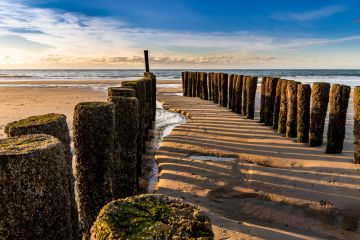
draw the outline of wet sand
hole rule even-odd
[[[199,206],[211,216],[216,239],[360,239],[359,221],[360,217],[360,166],[352,163],[352,113],[348,117],[347,134],[343,154],[325,155],[325,146],[312,148],[296,143],[294,139],[287,139],[269,128],[259,124],[257,120],[247,120],[225,108],[220,107],[208,101],[193,98],[160,94],[159,99],[164,102],[164,107],[183,110],[192,116],[187,123],[176,127],[170,136],[166,137],[156,155],[160,170],[158,188],[158,192],[178,197]]]

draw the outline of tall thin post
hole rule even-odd
[[[149,61],[148,54],[148,50],[144,50],[144,54],[145,64],[145,72],[150,72],[149,67]]]

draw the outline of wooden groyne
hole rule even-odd
[[[327,136],[327,146],[326,153],[341,153],[345,136],[345,124],[348,105],[351,89],[349,86],[335,84],[331,87],[329,83],[319,83],[315,82],[312,86],[291,80],[281,79],[277,77],[263,77],[261,82],[260,91],[260,123],[270,126],[275,130],[289,138],[297,138],[299,143],[308,143],[309,147],[321,146],[323,142],[324,129],[326,117],[328,110],[328,105],[330,100],[329,126]],[[209,100],[222,106],[226,107],[248,119],[254,119],[255,100],[258,78],[253,76],[247,76],[222,73],[214,73],[212,72],[207,74],[208,78],[208,83],[204,84],[202,79],[202,86],[208,85],[208,88],[201,88],[201,94],[209,94]],[[197,97],[196,91],[186,91],[186,89],[197,89],[197,77],[199,74],[195,72],[182,72],[183,90],[184,96],[193,97]],[[356,140],[358,136],[357,114],[355,114],[355,127],[354,134]],[[354,95],[354,103],[355,113],[357,110],[357,92],[357,88]],[[358,144],[355,139],[354,146],[355,152],[357,152]],[[356,153],[354,162],[358,162],[357,157]]]

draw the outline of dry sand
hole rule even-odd
[[[191,203],[198,205],[211,216],[216,239],[359,239],[358,220],[360,216],[360,183],[359,166],[352,164],[351,121],[349,123],[344,153],[335,155],[324,154],[325,147],[310,148],[283,137],[253,120],[245,120],[240,116],[210,102],[194,98],[188,98],[171,95],[181,90],[170,87],[159,89],[159,98],[166,103],[166,107],[182,109],[190,113],[192,117],[186,124],[176,127],[171,135],[165,139],[156,155],[161,170],[158,192],[182,198]],[[73,109],[77,103],[85,101],[106,101],[106,92],[83,88],[60,87],[52,88],[0,87],[0,137],[5,137],[3,130],[6,123],[29,116],[53,112],[66,114],[71,129]],[[213,161],[213,157],[225,156],[231,158],[224,161]],[[208,160],[194,160],[203,154]],[[170,84],[171,80],[157,83]],[[36,84],[49,84],[41,81]]]

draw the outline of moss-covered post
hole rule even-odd
[[[244,75],[237,75],[237,78],[235,90],[235,106],[234,110],[235,112],[240,114],[242,113],[243,105],[244,105],[243,100],[243,90],[244,82],[245,80]]]
[[[229,76],[228,85],[228,108],[231,109],[232,109],[232,105],[233,93],[233,86],[234,78],[234,74],[230,74]]]
[[[115,105],[115,123],[114,146],[114,164],[113,169],[115,173],[113,185],[113,190],[114,198],[121,198],[133,195],[136,193],[138,184],[137,163],[137,141],[140,121],[139,110],[139,102],[137,98],[133,97],[123,97],[119,96],[113,97],[111,96],[107,99]]]
[[[351,89],[350,86],[341,85],[337,84],[333,84],[331,88],[330,99],[329,122],[328,126],[327,141],[326,153],[333,154],[340,153],[342,152],[346,129],[345,130],[346,122],[346,118]]]
[[[300,84],[299,86],[298,84],[297,99],[297,103],[298,107],[297,108],[297,139],[298,143],[308,143],[309,138],[310,116],[310,110],[311,90],[311,86],[308,84]]]
[[[261,89],[260,110],[260,123],[264,123],[265,121],[265,101],[266,87],[268,78],[267,77],[263,77],[261,83]]]
[[[103,102],[89,102],[85,103],[79,103],[75,108],[73,125],[74,145],[76,169],[76,182],[80,220],[82,227],[83,239],[89,239],[89,233],[91,226],[100,210],[102,206],[111,200],[113,196],[112,191],[112,186],[114,178],[114,161],[113,156],[114,152],[115,110],[113,103]]]
[[[0,139],[0,231],[0,239],[80,239],[73,235],[71,216],[71,203],[69,191],[68,173],[67,158],[64,152],[64,145],[56,138],[49,135],[36,134],[34,135],[25,135],[13,138]]]
[[[281,90],[283,79],[279,79],[276,86],[276,91],[274,101],[273,118],[273,124],[272,122],[273,129],[277,131],[278,130],[279,116],[280,107],[281,99]]]
[[[214,236],[211,227],[210,219],[196,207],[187,203],[180,199],[156,194],[154,195],[146,194],[129,198],[116,200],[104,206],[91,229],[91,240],[106,239],[203,239],[212,240]]]
[[[135,90],[131,88],[119,87],[109,87],[108,90],[108,94],[109,98],[111,96],[115,97],[116,96],[131,97],[135,97]]]
[[[78,217],[78,212],[76,203],[75,198],[75,189],[74,191],[75,181],[72,166],[72,156],[70,143],[71,143],[69,131],[65,114],[59,114],[51,113],[44,115],[34,116],[17,121],[9,123],[5,126],[5,131],[8,137],[14,137],[23,135],[34,134],[45,134],[53,136],[59,139],[64,145],[64,149],[66,158],[67,180],[69,184],[68,189],[70,195],[71,205],[71,217],[73,224],[72,228],[74,231],[74,236],[80,237],[81,233],[80,232]]]
[[[329,98],[330,84],[328,83],[314,82],[312,90],[312,103],[310,127],[309,140],[309,147],[321,146],[323,142],[323,135],[327,110],[328,106]]]
[[[269,77],[266,84],[265,93],[265,103],[264,116],[265,126],[273,126],[274,106],[276,91],[277,83],[279,80],[279,78],[273,78]]]
[[[247,87],[249,83],[248,83],[250,78],[252,77],[246,76],[243,77],[243,81],[242,92],[243,92],[242,97],[243,101],[242,99],[242,108],[241,112],[243,116],[247,116],[247,104],[248,106],[247,102],[248,96],[247,98],[248,92],[247,93],[248,88],[247,90],[248,87]]]
[[[209,98],[208,87],[207,74],[206,72],[202,72],[201,74],[202,88],[202,99],[204,100],[208,100]]]
[[[297,136],[297,87],[300,83],[292,80],[288,82],[288,83],[286,91],[287,99],[287,112],[286,133],[286,137],[289,138],[296,138]]]
[[[353,95],[354,115],[354,132],[353,130],[354,138],[354,163],[359,164],[360,164],[360,86],[356,86],[358,87],[355,87]]]
[[[287,112],[287,105],[288,107],[287,100],[286,91],[288,83],[288,80],[283,80],[281,86],[280,92],[281,96],[280,99],[280,103],[278,125],[278,132],[282,134],[285,134],[286,132]]]
[[[249,119],[254,119],[255,109],[255,103],[256,93],[257,89],[258,77],[249,77],[249,79],[247,85],[247,91],[246,89],[247,95],[247,101],[246,118]]]
[[[150,108],[150,115],[151,129],[152,127],[152,122],[155,121],[156,115],[156,77],[152,72],[145,72],[144,75],[145,80],[148,80],[150,83],[150,88],[149,92],[150,92],[149,96]]]

